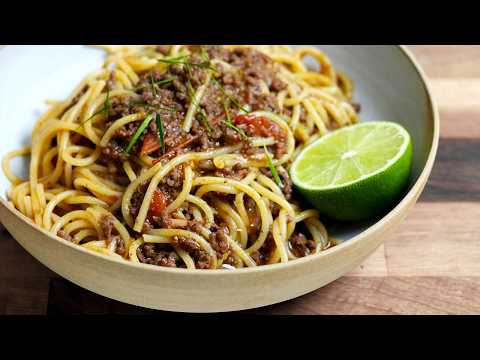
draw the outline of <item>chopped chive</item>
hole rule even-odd
[[[210,63],[208,62],[198,64],[187,61],[183,61],[183,59],[190,57],[188,55],[184,55],[176,58],[168,59],[158,59],[159,62],[164,63],[171,65],[179,65],[192,66],[202,68],[204,68],[217,72],[217,69],[210,65]]]
[[[210,62],[210,59],[208,53],[206,52],[204,47],[202,45],[201,50],[201,55],[203,58],[205,62]]]
[[[209,135],[213,134],[212,133],[212,130],[210,126],[207,118],[203,110],[199,111],[199,113],[202,120],[202,122],[206,128]]]
[[[178,64],[180,63],[182,59],[184,59],[188,57],[188,55],[184,55],[173,58],[158,59],[159,62],[169,64],[171,65]]]
[[[149,114],[144,120],[138,128],[132,137],[125,151],[125,153],[129,154],[132,148],[138,140],[153,118],[153,114]]]
[[[212,131],[207,118],[203,110],[195,99],[195,91],[191,83],[190,77],[192,76],[190,66],[189,64],[186,64],[186,68],[188,75],[186,79],[187,81],[187,90],[190,100],[193,104],[195,108],[195,111],[197,111],[201,118],[202,122],[206,128],[209,135],[211,135]]]
[[[156,122],[159,135],[160,142],[162,151],[162,155],[165,154],[165,148],[164,131],[163,122],[159,113],[156,116]]]
[[[224,102],[223,101],[223,105],[226,117],[227,117],[227,120],[230,124],[232,122],[231,119],[227,104]]]
[[[227,120],[223,120],[223,123],[228,127],[237,132],[241,135],[244,140],[246,140],[249,138],[248,137],[243,130],[234,125],[231,119],[229,111],[227,106],[225,102],[224,101],[223,105],[225,113]]]
[[[175,76],[167,79],[166,79],[155,82],[155,84],[160,86],[161,85],[168,84],[166,83],[172,82],[178,78]]]
[[[195,91],[191,83],[190,77],[192,76],[190,67],[187,65],[186,67],[188,75],[187,78],[187,89],[191,101],[195,107],[195,111],[197,111],[197,110],[200,106],[195,100]]]
[[[267,145],[263,145],[264,149],[267,159],[269,168],[272,175],[274,179],[278,186],[283,187],[283,184],[274,165],[266,146]]]
[[[153,82],[154,86],[155,85],[161,86],[174,81],[178,77],[172,77],[170,78]],[[147,87],[147,85],[142,85],[135,88],[134,87],[134,91],[138,91],[143,89]]]
[[[242,111],[246,114],[251,113],[246,108],[242,106],[236,98],[227,92],[225,88],[219,83],[217,79],[213,78],[213,81],[218,85],[220,89],[229,100]]]
[[[193,98],[195,92],[193,86],[192,86],[190,78],[192,77],[192,75],[191,71],[190,66],[187,65],[186,67],[188,75],[187,78],[187,89],[189,92],[191,97]]]
[[[110,91],[107,87],[106,101],[105,99],[104,105],[100,110],[96,112],[83,122],[82,124],[85,123],[101,113],[105,113],[105,115],[108,119],[109,110],[111,106],[111,104],[109,99],[110,93]]]
[[[248,137],[244,132],[244,131],[233,124],[233,123],[222,120],[222,121],[227,127],[232,129],[233,130],[237,132],[241,135],[244,140],[247,140],[248,138]]]
[[[155,98],[157,94],[156,91],[155,85],[154,81],[153,76],[150,72],[150,83],[152,84],[150,84],[152,88],[152,91]]]

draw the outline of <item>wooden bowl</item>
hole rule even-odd
[[[50,269],[78,285],[101,295],[124,302],[149,308],[186,312],[220,312],[255,308],[280,302],[306,294],[335,280],[360,265],[402,221],[419,197],[427,181],[435,159],[439,137],[439,117],[424,74],[407,49],[399,46],[320,46],[331,58],[335,67],[352,76],[356,85],[356,99],[362,106],[361,116],[364,121],[387,120],[399,122],[409,130],[414,140],[414,164],[409,192],[397,206],[382,218],[363,223],[347,224],[330,224],[329,229],[334,235],[344,241],[339,245],[320,254],[288,263],[233,271],[219,270],[208,271],[172,269],[120,261],[89,251],[50,234],[29,222],[24,216],[10,206],[4,198],[0,198],[0,220],[17,241],[33,256]],[[0,147],[1,155],[28,142],[30,131],[45,98],[64,98],[83,76],[101,64],[102,54],[97,51],[78,46],[9,46],[0,52],[0,122],[11,125],[2,129]],[[2,174],[0,181],[0,190],[4,193],[10,184]],[[22,164],[16,164],[20,172]],[[26,90],[24,84],[30,84]]]

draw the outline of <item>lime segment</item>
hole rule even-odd
[[[292,180],[297,191],[301,194],[321,212],[329,217],[340,220],[361,220],[377,215],[394,204],[402,194],[408,183],[412,162],[412,152],[413,148],[411,138],[407,131],[399,124],[388,122],[367,122],[338,130],[329,134],[306,147],[299,155],[292,165],[290,171]]]

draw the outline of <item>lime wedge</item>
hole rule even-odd
[[[401,125],[389,122],[366,122],[335,131],[307,146],[299,155],[293,163],[290,169],[291,178],[295,188],[303,197],[324,215],[337,220],[349,221],[364,220],[378,215],[390,209],[399,199],[403,194],[408,184],[411,170],[413,147],[410,135]]]

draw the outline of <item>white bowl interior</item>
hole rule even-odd
[[[3,126],[0,132],[0,155],[2,156],[9,151],[30,144],[30,134],[35,121],[46,108],[45,99],[60,100],[66,98],[86,74],[99,68],[103,62],[104,54],[101,50],[78,45],[63,45],[59,46],[8,46],[0,51],[0,122]],[[400,123],[410,132],[414,143],[414,158],[411,185],[417,180],[425,165],[432,143],[432,125],[428,120],[430,108],[426,91],[418,72],[401,49],[394,45],[374,46],[316,45],[330,57],[335,68],[349,75],[355,83],[355,101],[362,105],[361,117],[363,121],[387,120]],[[350,224],[328,224],[329,231],[339,239],[347,240],[363,231],[378,220],[375,219],[367,222]],[[27,177],[27,161],[18,159],[12,162],[12,167],[17,174],[23,177]],[[1,171],[0,180],[0,194],[4,195],[10,184]]]

